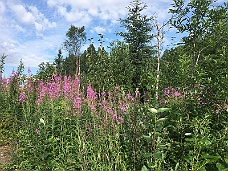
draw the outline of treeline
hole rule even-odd
[[[142,13],[148,6],[144,3],[134,0],[128,7],[128,14],[127,18],[119,20],[121,25],[127,31],[116,33],[123,37],[124,41],[119,41],[111,42],[108,50],[103,47],[103,35],[100,34],[100,45],[97,50],[92,43],[82,54],[80,50],[86,39],[85,27],[79,27],[71,26],[66,34],[66,40],[63,44],[63,49],[60,49],[58,54],[53,63],[41,63],[36,77],[46,79],[51,76],[54,72],[61,75],[66,75],[74,77],[75,74],[80,75],[82,81],[85,85],[90,84],[98,91],[105,90],[111,90],[117,85],[121,87],[126,91],[133,92],[137,89],[142,93],[146,92],[152,97],[159,96],[159,92],[166,87],[194,87],[197,83],[207,87],[208,94],[212,97],[204,97],[212,103],[218,100],[222,101],[227,100],[227,57],[228,31],[227,3],[217,6],[211,0],[195,1],[191,1],[187,4],[180,0],[175,0],[170,11],[172,18],[160,27],[155,16],[147,16]],[[186,33],[186,36],[181,39],[182,43],[164,51],[162,58],[161,56],[162,42],[165,36],[165,26],[175,27],[179,33]],[[62,50],[67,50],[68,56],[64,58],[62,54]],[[152,39],[157,40],[157,44],[151,45]]]

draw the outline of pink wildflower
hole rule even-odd
[[[101,94],[104,98],[106,95],[107,94],[103,91],[102,90]]]
[[[25,102],[27,100],[27,96],[24,92],[20,94],[19,101],[21,102]]]
[[[81,98],[80,97],[76,97],[75,99],[74,97],[74,108],[76,109],[80,109],[81,105]]]
[[[97,98],[96,92],[91,88],[93,87],[89,86],[87,88],[87,98],[89,98],[94,100],[98,99]]]
[[[36,133],[40,133],[40,130],[39,129],[35,129],[34,132]]]
[[[112,117],[112,121],[116,121],[117,119],[117,115],[115,113]]]
[[[174,97],[179,97],[180,96],[180,92],[174,92],[173,96],[174,94]]]
[[[118,122],[119,120],[120,124],[123,124],[124,120],[122,117],[118,117]]]

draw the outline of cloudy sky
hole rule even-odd
[[[94,38],[95,45],[97,44],[98,34],[100,33],[104,35],[104,45],[108,45],[112,41],[117,39],[115,32],[119,30],[120,28],[119,18],[125,18],[128,12],[126,8],[132,0],[53,0],[0,0],[0,57],[3,54],[7,55],[5,67],[5,75],[8,76],[14,67],[15,71],[21,58],[26,67],[30,67],[34,73],[41,62],[53,62],[53,59],[57,56],[58,50],[62,45],[65,39],[65,35],[71,24],[72,24],[78,27],[85,26],[87,38]],[[150,16],[154,14],[156,15],[161,23],[169,18],[168,10],[171,6],[172,0],[144,0],[148,7],[145,13]],[[170,30],[165,39],[165,45],[171,44],[170,36],[175,34],[175,30]],[[89,40],[84,46],[82,50],[88,48]]]

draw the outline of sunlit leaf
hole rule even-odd
[[[44,119],[42,118],[40,118],[40,123],[44,124],[45,125]]]
[[[158,122],[162,122],[168,119],[166,118],[161,118],[156,121]]]
[[[142,171],[148,171],[147,167],[144,165],[141,170]]]
[[[150,108],[149,111],[153,113],[159,113],[157,112],[159,111],[154,108]]]
[[[184,139],[188,142],[190,142],[194,141],[194,138],[186,138]]]
[[[158,111],[159,112],[163,113],[162,112],[170,111],[172,109],[168,108],[159,108]]]

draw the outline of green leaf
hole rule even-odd
[[[152,155],[152,153],[147,152],[143,154],[145,158],[151,157]]]
[[[188,142],[190,142],[194,141],[194,138],[186,138],[184,139]]]
[[[141,170],[142,171],[148,171],[147,167],[144,165]]]
[[[198,171],[206,171],[205,167],[203,167],[205,166],[201,167]]]
[[[159,111],[154,108],[149,108],[149,111],[153,113],[159,113],[157,112]]]
[[[172,109],[170,108],[159,108],[158,111],[159,112],[163,113],[162,112],[170,111]]]
[[[206,140],[205,143],[205,145],[211,145],[211,142],[208,140]]]
[[[143,135],[142,137],[146,139],[148,141],[152,141],[152,137],[151,136],[147,136]]]
[[[203,153],[202,156],[204,159],[209,159],[210,163],[213,162],[217,161],[217,160],[221,159],[221,156],[217,155],[217,156],[210,155],[207,153]]]
[[[219,171],[228,171],[228,167],[227,169],[225,165],[224,167],[224,165],[220,163],[216,163],[216,166]]]
[[[160,159],[162,158],[162,152],[159,151],[155,153],[155,158]]]
[[[168,119],[166,118],[161,118],[156,121],[158,122],[162,122]]]
[[[178,162],[175,167],[175,171],[177,170],[179,166],[179,162]]]
[[[228,158],[226,158],[224,159],[227,165],[228,165]]]
[[[156,127],[156,131],[159,132],[163,129],[163,126],[161,124],[157,124]]]

